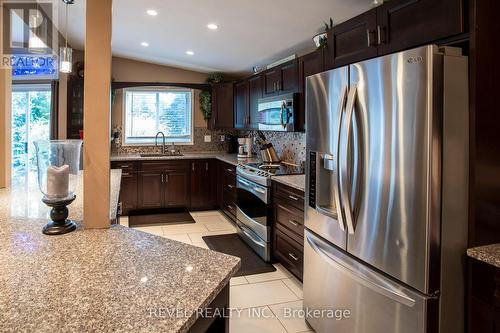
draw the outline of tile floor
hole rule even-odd
[[[295,309],[299,310],[302,306],[302,284],[283,267],[279,264],[274,264],[277,270],[273,272],[232,278],[230,282],[230,307],[234,309],[233,316],[230,321],[230,331],[234,333],[301,333],[312,332],[302,318],[291,318],[289,313]],[[136,229],[162,236],[167,238],[201,247],[207,248],[202,236],[232,233],[237,232],[234,227],[219,211],[191,212],[196,223],[179,225],[140,227],[136,227]],[[120,217],[121,225],[129,226],[127,217]]]

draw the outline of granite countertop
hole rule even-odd
[[[60,331],[69,332],[95,331],[104,332],[128,331],[135,332],[186,332],[197,319],[193,314],[196,310],[208,306],[228,283],[232,275],[239,269],[240,259],[216,252],[185,244],[118,225],[113,225],[107,229],[85,229],[85,223],[80,223],[76,231],[64,235],[54,236],[43,235],[41,231],[47,220],[47,207],[39,204],[41,195],[36,187],[0,190],[0,278],[0,327],[7,332],[21,331],[48,332]],[[81,219],[81,202],[75,200],[70,209],[70,217],[76,220]],[[169,316],[175,311],[178,316]]]
[[[230,154],[218,151],[213,152],[184,152],[179,156],[154,156],[142,157],[139,153],[131,154],[115,154],[111,156],[110,161],[131,161],[154,160],[167,160],[190,159],[201,159],[214,158],[233,165],[237,165],[239,163],[243,163],[258,162],[261,160],[256,157],[254,158],[238,158],[236,154]]]
[[[299,175],[290,175],[274,176],[273,175],[272,180],[286,185],[302,191],[305,191],[305,177],[304,173]]]
[[[471,248],[467,250],[467,255],[472,258],[487,263],[496,267],[500,269],[500,243],[498,244],[494,244],[482,246]]]

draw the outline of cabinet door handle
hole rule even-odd
[[[230,172],[234,172],[234,170],[229,168],[227,168],[226,171]]]
[[[122,176],[128,176],[131,174],[124,172],[122,172]]]
[[[169,180],[168,176],[169,178],[168,174],[165,174],[164,177],[165,180],[163,181],[168,182],[168,178]]]
[[[193,161],[192,166],[192,171],[195,171],[195,166]]]
[[[232,210],[234,208],[232,206],[228,204],[227,207],[227,208]]]
[[[288,197],[293,200],[296,201],[298,201],[300,199],[294,196],[290,195]]]
[[[207,167],[205,168],[207,172],[209,168],[208,162],[206,162],[205,166]]]
[[[164,174],[161,174],[161,182],[164,183]]]
[[[370,35],[371,33],[369,29],[366,30],[367,36],[367,47],[371,47],[371,37]]]
[[[231,189],[235,188],[234,187],[233,185],[228,185],[230,184],[226,185]]]
[[[381,29],[380,25],[377,25],[377,45],[380,45],[381,43]]]
[[[295,261],[297,261],[300,259],[292,253],[290,253],[287,255]]]
[[[297,222],[293,220],[292,220],[287,221],[292,225],[296,227],[298,226],[298,223]]]
[[[120,168],[124,169],[129,168],[129,165],[121,165]]]
[[[282,82],[280,81],[279,80],[277,84],[278,86],[278,90],[282,90]]]

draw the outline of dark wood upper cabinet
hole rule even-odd
[[[76,76],[72,76],[68,81],[67,86],[67,139],[80,139],[80,130],[83,130],[84,101],[84,80]]]
[[[234,84],[234,127],[238,129],[243,129],[248,127],[249,121],[249,89],[248,80],[244,80],[238,82]]]
[[[256,75],[248,78],[249,94],[249,113],[250,119],[249,128],[256,129],[258,128],[258,121],[259,117],[258,108],[258,100],[263,97],[263,79],[262,75]]]
[[[278,85],[279,91],[281,93],[293,93],[298,91],[298,64],[296,59],[292,61],[285,64],[280,67],[281,75],[281,81]]]
[[[217,129],[230,129],[234,127],[233,100],[233,83],[218,83],[212,85],[212,116],[208,123],[208,127],[212,130]]]
[[[193,210],[201,210],[214,209],[217,203],[216,188],[217,173],[216,162],[215,160],[193,160],[191,163],[190,190],[190,208]]]
[[[377,33],[378,55],[383,55],[429,43],[458,34],[463,33],[465,29],[464,13],[463,6],[463,0],[400,0],[396,1],[390,1],[376,8],[377,14]]]
[[[270,96],[285,93],[292,93],[298,91],[298,66],[296,59],[277,66],[264,72],[263,76],[264,78],[264,96]]]
[[[275,68],[268,70],[263,74],[264,78],[264,87],[265,87],[264,91],[267,96],[273,95],[278,92],[278,84],[281,80],[281,72],[278,68]]]
[[[377,10],[373,9],[336,26],[334,26],[332,30],[328,31],[328,46],[330,60],[333,61],[333,67],[337,67],[356,62],[365,59],[377,56],[376,34],[377,22]]]

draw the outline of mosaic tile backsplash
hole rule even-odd
[[[194,145],[176,145],[175,147],[182,152],[205,152],[220,151],[222,152],[227,150],[227,144],[220,141],[220,136],[230,133],[231,134],[236,134],[235,132],[223,131],[212,131],[205,128],[194,128]],[[145,153],[153,153],[160,152],[161,148],[152,146],[121,146],[121,128],[117,127],[113,129],[113,133],[118,133],[118,139],[113,140],[112,151],[113,154],[122,154]],[[204,142],[204,135],[211,135],[211,142]]]
[[[279,157],[283,161],[300,165],[306,161],[306,137],[304,132],[263,132],[268,142],[272,143]],[[238,134],[240,137],[245,136],[249,136],[253,138],[257,136],[257,131],[239,131]],[[258,149],[254,144],[254,153],[260,156]]]
[[[267,139],[267,141],[272,143],[281,160],[300,165],[305,162],[306,156],[305,133],[299,132],[263,132]],[[249,136],[253,138],[257,136],[256,131],[212,131],[205,128],[195,128],[194,133],[194,145],[176,145],[176,149],[178,149],[182,152],[192,152],[227,151],[227,144],[220,141],[220,136],[227,134],[237,135],[240,137],[245,137]],[[117,154],[148,153],[159,152],[161,148],[152,146],[121,146],[121,128],[117,127],[113,129],[114,133],[118,133],[117,138],[113,142],[112,149],[112,153]],[[260,157],[260,152],[255,144],[253,149],[255,156]],[[211,142],[204,142],[204,135],[211,135]]]

